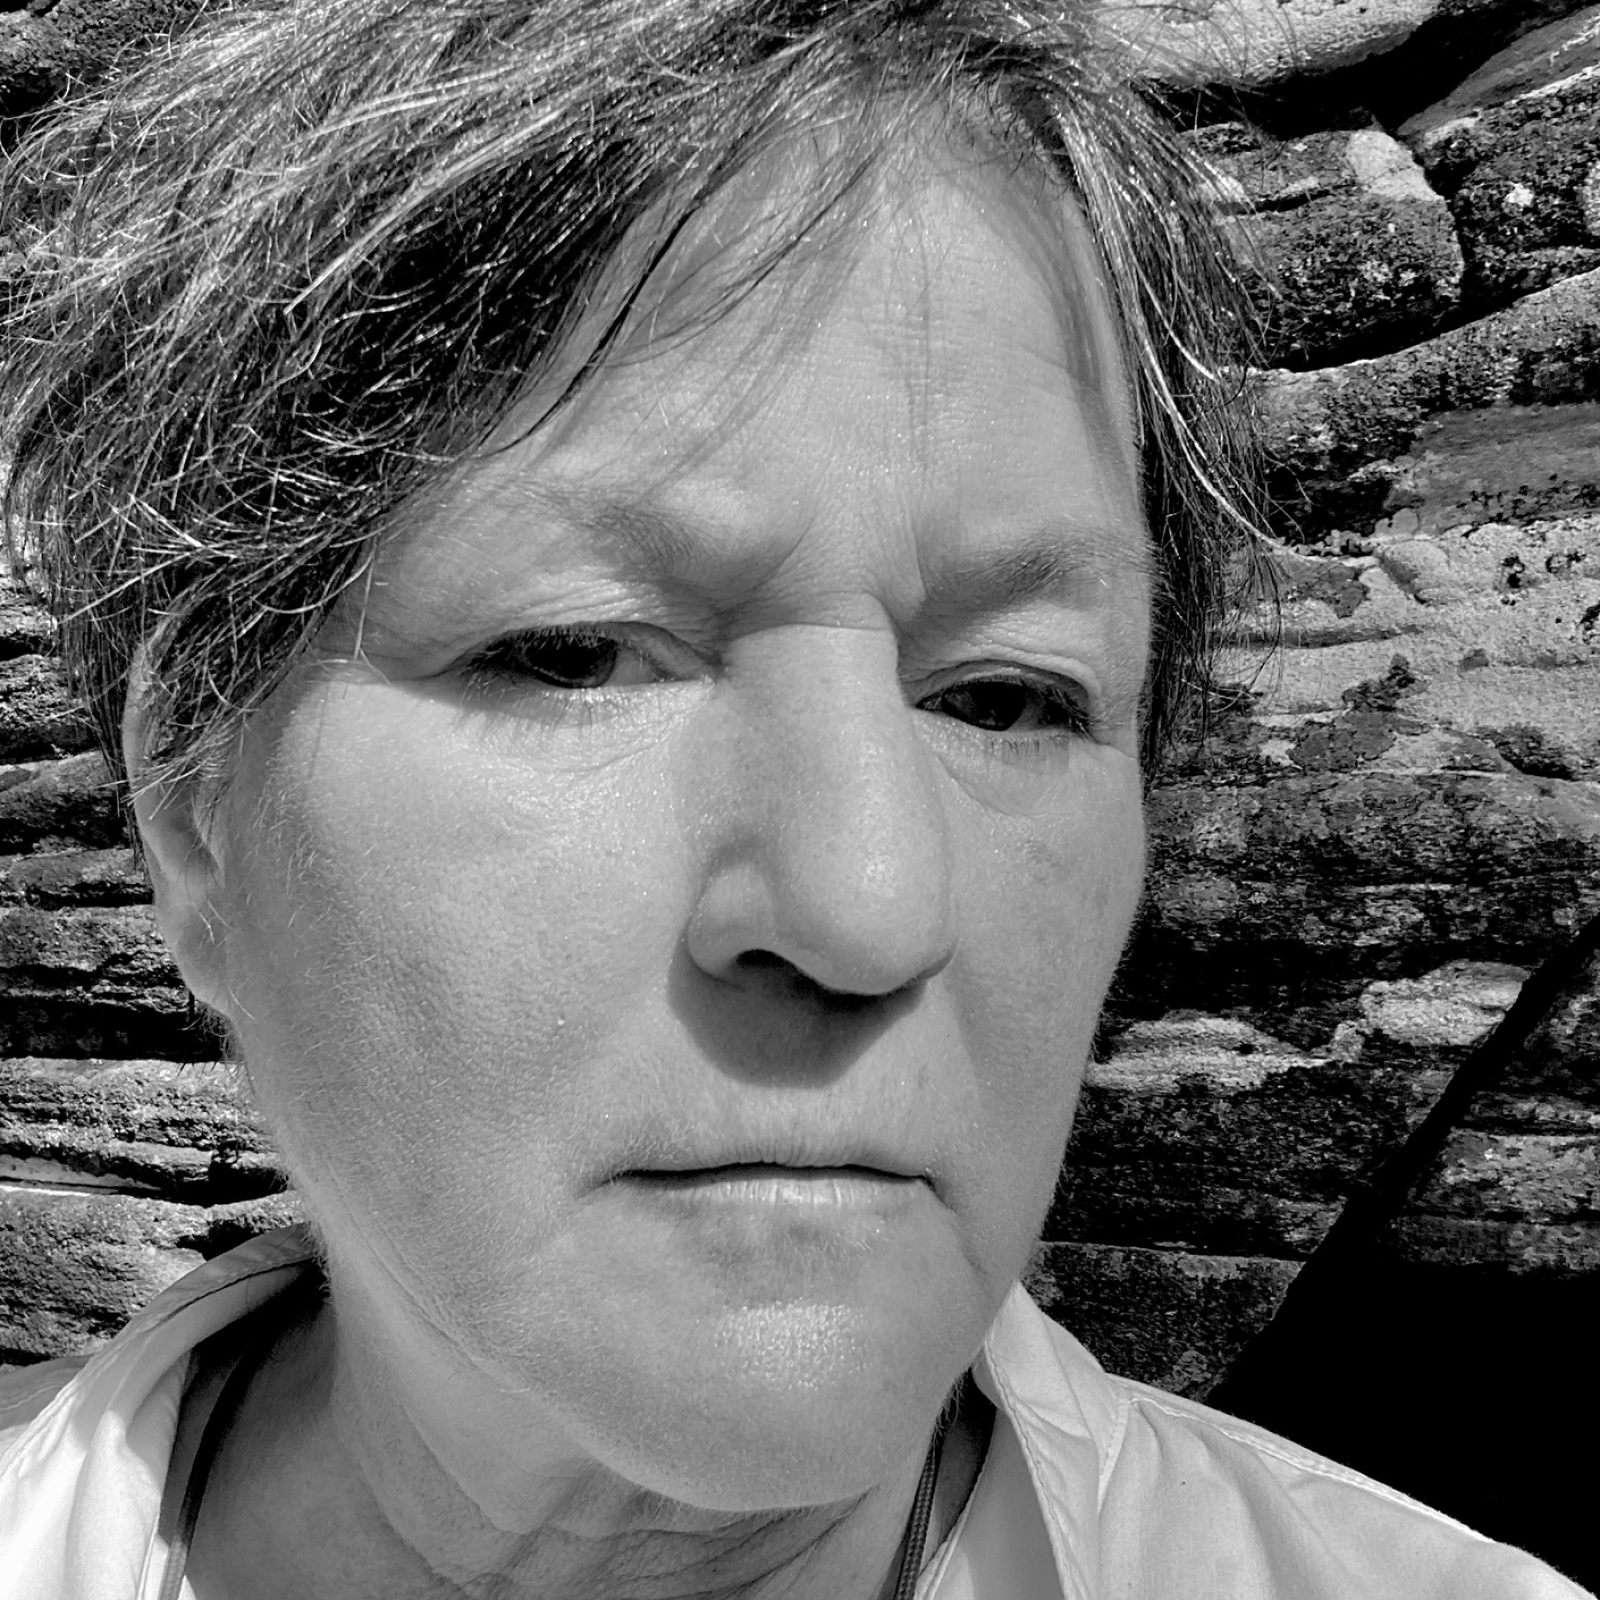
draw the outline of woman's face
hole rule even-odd
[[[1053,1188],[1094,1023],[1140,892],[1141,832],[1136,717],[1146,658],[1150,587],[1127,419],[1105,314],[1077,226],[1024,175],[952,161],[902,200],[789,263],[733,311],[683,338],[646,337],[692,303],[719,224],[707,223],[636,317],[636,334],[572,407],[468,467],[419,512],[247,736],[242,771],[211,833],[214,970],[196,981],[232,1018],[261,1104],[327,1242],[340,1316],[380,1334],[398,1369],[442,1375],[444,1415],[483,1416],[540,1451],[722,1510],[804,1503],[858,1493],[915,1450],[1025,1262]]]

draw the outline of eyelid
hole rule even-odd
[[[1041,696],[1056,699],[1064,720],[1052,726],[987,729],[973,726],[972,731],[995,752],[1034,750],[1085,739],[1096,743],[1105,741],[1110,725],[1096,684],[1085,676],[1002,659],[964,664],[929,676],[911,698],[911,704],[920,711],[928,701],[965,685],[999,682],[1016,684],[1036,690]]]
[[[1087,712],[1099,698],[1098,686],[1089,674],[1081,672],[1056,669],[1000,658],[965,663],[945,669],[930,672],[917,683],[910,695],[914,703],[962,684],[996,680],[1017,682],[1045,689],[1063,688],[1073,691],[1082,698]]]
[[[494,653],[526,641],[544,639],[591,640],[609,642],[638,656],[666,678],[681,679],[700,675],[709,669],[702,655],[675,635],[649,623],[605,621],[537,624],[507,630],[472,648],[454,663],[452,670],[479,670],[491,667]]]

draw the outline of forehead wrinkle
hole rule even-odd
[[[472,484],[414,512],[413,524],[379,563],[376,578],[359,596],[355,626],[365,630],[374,603],[380,603],[372,620],[381,631],[387,625],[444,637],[503,608],[508,614],[551,583],[565,588],[577,574],[668,581],[705,563],[708,537],[715,540],[722,525],[698,513],[692,522],[648,498],[539,479],[520,472]],[[529,547],[536,553],[531,563],[521,558]]]
[[[602,555],[611,561],[620,561],[650,577],[664,580],[682,577],[704,563],[708,544],[720,543],[721,526],[698,511],[692,521],[652,498],[610,489],[556,483],[546,480],[518,485],[534,511],[555,515],[568,527],[593,537]]]
[[[490,487],[477,504],[502,524],[506,518],[556,524],[560,534],[550,541],[550,577],[571,573],[573,552],[566,540],[575,535],[606,568],[662,584],[727,588],[742,542],[736,525],[700,508],[687,517],[641,492],[518,476]],[[1149,539],[1071,517],[1059,517],[1029,529],[1021,539],[998,548],[948,560],[912,555],[923,574],[915,590],[889,609],[932,617],[969,617],[1019,608],[1034,600],[1060,599],[1090,605],[1108,582],[1132,578],[1144,588],[1147,601],[1160,577]],[[737,587],[747,594],[795,554],[793,538],[781,550],[764,552],[761,573],[740,573]],[[474,613],[486,598],[481,591],[458,596],[460,609]]]

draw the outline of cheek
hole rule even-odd
[[[604,1089],[575,1070],[637,991],[641,973],[665,971],[681,914],[667,842],[632,824],[650,809],[617,803],[616,786],[646,782],[637,770],[579,774],[531,768],[450,709],[375,688],[344,689],[286,719],[255,779],[259,803],[235,834],[239,870],[229,918],[241,1039],[259,1099],[303,1185],[366,1192],[377,1210],[391,1188],[476,1210],[471,1171],[503,1169],[515,1152],[517,1171],[549,1174],[551,1191],[584,1159],[584,1134],[605,1119]]]
[[[976,968],[971,1003],[982,1010],[987,1031],[1033,1059],[1044,1077],[1082,1066],[1074,1050],[1080,1039],[1086,1050],[1102,1000],[1132,924],[1142,889],[1144,830],[1136,763],[1108,750],[1096,770],[1082,776],[1070,797],[1051,812],[992,821],[986,848],[968,853],[984,870],[970,874],[963,940]]]
[[[990,1109],[975,1137],[973,1169],[982,1194],[973,1207],[1006,1229],[1005,1249],[1014,1254],[1019,1239],[1029,1247],[1053,1192],[1099,1013],[1138,906],[1142,882],[1144,834],[1136,763],[1113,752],[1068,805],[1054,813],[993,824],[985,849],[970,852],[987,870],[969,875],[963,929],[960,1011],[984,1104]]]

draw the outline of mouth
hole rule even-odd
[[[752,1177],[792,1176],[799,1179],[860,1178],[890,1181],[922,1181],[924,1174],[857,1163],[832,1165],[762,1161],[720,1163],[704,1167],[642,1168],[625,1171],[618,1175],[620,1179],[689,1184],[726,1181]]]
[[[737,1162],[697,1168],[635,1169],[619,1173],[613,1182],[632,1189],[690,1203],[742,1205],[844,1211],[882,1208],[885,1203],[909,1197],[912,1191],[928,1187],[927,1175],[858,1164],[830,1165],[792,1165],[767,1162]]]

